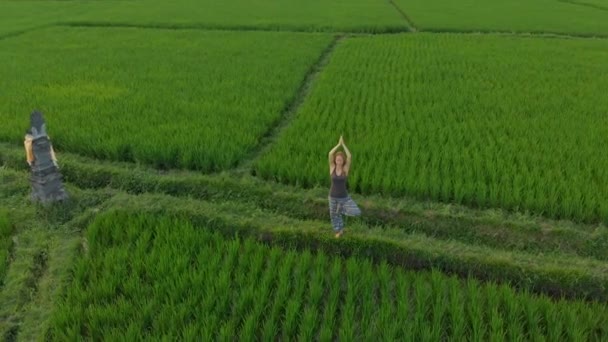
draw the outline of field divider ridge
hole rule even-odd
[[[308,97],[318,75],[323,71],[324,67],[328,64],[332,54],[339,42],[345,38],[345,34],[335,35],[335,37],[321,53],[318,58],[312,65],[306,74],[291,100],[287,102],[279,118],[269,129],[260,140],[259,144],[250,150],[247,156],[243,158],[234,170],[237,174],[242,173],[252,172],[252,164],[272,147],[273,143],[279,138],[280,134],[292,121],[295,117],[298,110]]]
[[[595,10],[608,11],[608,7],[604,7],[600,5],[593,4],[574,0],[557,0],[557,1],[568,4],[573,5],[585,7],[595,9]]]
[[[82,190],[67,184],[72,199],[64,205],[56,206],[32,205],[27,194],[30,188],[27,172],[19,171],[0,166],[0,205],[8,214],[10,221],[14,225],[12,258],[0,296],[0,337],[8,341],[22,340],[27,341],[45,340],[50,318],[57,299],[65,290],[65,286],[82,240],[82,232],[96,215],[96,207],[113,196],[114,191],[98,190]]]
[[[24,34],[35,31],[47,28],[54,26],[53,24],[45,24],[47,25],[42,25],[19,30],[15,31],[12,31],[0,34],[0,41],[11,38],[17,37]]]
[[[339,35],[373,35],[388,34],[411,33],[410,27],[399,28],[395,27],[387,27],[383,30],[376,31],[356,30],[344,30],[325,27],[316,28],[282,25],[219,25],[199,23],[183,24],[160,23],[154,24],[134,24],[122,22],[115,22],[75,21],[69,21],[65,22],[58,22],[54,26],[84,28],[127,28],[150,29],[177,30],[225,31],[266,32],[306,33],[313,34],[319,34],[321,33]]]
[[[175,24],[140,24],[118,23],[88,22],[61,22],[42,26],[35,29],[19,31],[7,34],[6,37],[0,34],[0,40],[32,31],[49,27],[94,28],[125,28],[148,29],[171,30],[189,30],[212,31],[245,32],[278,32],[312,34],[319,34],[321,33],[352,37],[376,36],[402,34],[413,34],[418,33],[441,34],[484,35],[498,35],[531,38],[541,38],[545,39],[549,38],[562,39],[608,39],[608,34],[588,33],[571,33],[544,31],[512,31],[500,30],[466,29],[426,28],[420,28],[412,26],[408,26],[406,30],[401,30],[393,29],[381,32],[370,32],[351,30],[352,31],[324,29],[317,30],[306,28],[271,26],[241,26],[219,25]],[[565,0],[558,0],[574,5],[578,5],[585,6],[579,3],[569,2]]]
[[[603,40],[608,39],[608,34],[587,33],[565,33],[546,31],[508,31],[494,30],[472,29],[427,28],[418,30],[419,33],[442,34],[478,35],[480,36],[484,35],[505,36],[528,38],[545,39],[590,39]]]
[[[522,213],[505,211],[498,209],[483,209],[404,198],[385,198],[381,196],[360,196],[353,194],[364,214],[359,220],[367,225],[397,227],[405,232],[420,233],[441,240],[455,240],[465,243],[507,250],[579,256],[608,262],[608,231],[604,223],[583,224],[565,220],[558,221]],[[228,173],[208,175],[185,171],[160,172],[156,170],[138,167],[130,163],[108,163],[60,152],[62,172],[66,181],[84,189],[96,189],[109,188],[133,194],[157,193],[181,197],[190,196],[199,200],[214,201],[236,201],[246,203],[255,203],[258,208],[297,219],[328,220],[326,190],[322,188],[306,189],[265,181],[247,174],[240,176]],[[7,167],[25,171],[26,167],[21,150],[8,148],[0,143],[0,163]]]
[[[408,26],[409,26],[412,33],[418,32],[418,30],[416,26],[409,16],[408,16],[406,12],[397,5],[394,0],[389,0],[390,5],[395,9],[406,22]]]

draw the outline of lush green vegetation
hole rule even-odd
[[[90,12],[82,16],[80,21],[87,23],[172,26],[172,27],[187,26],[242,28],[252,29],[286,29],[314,31],[324,30],[376,32],[407,31],[407,24],[387,2],[370,0],[334,0],[330,1],[318,0],[303,1],[285,0],[234,0],[218,2],[211,0],[179,0],[174,2],[158,1],[149,2],[143,1],[124,2],[119,5],[101,6],[100,12]]]
[[[575,3],[597,3],[602,2],[606,8],[606,1],[602,0],[563,1],[549,0],[467,0],[461,1],[439,0],[395,0],[396,4],[409,16],[415,27],[422,30],[433,31],[463,32],[472,31],[490,31],[552,33],[571,34],[589,36],[608,36],[608,12],[588,6],[582,6]]]
[[[0,40],[0,71],[0,88],[5,89],[0,95],[0,121],[0,139],[21,144],[23,132],[29,123],[29,113],[35,108],[41,109],[46,115],[54,145],[58,148],[100,158],[138,161],[162,167],[183,167],[212,171],[233,166],[255,146],[273,123],[279,119],[284,108],[294,96],[306,74],[332,39],[327,35],[263,32],[251,33],[89,28],[85,29],[55,28],[26,34],[16,39]]]
[[[605,0],[560,0],[562,1],[570,3],[577,4],[585,6],[588,6],[599,10],[608,11],[608,2]]]
[[[159,0],[125,1],[12,1],[0,0],[0,32],[31,28],[43,24],[61,24],[164,27],[173,28],[221,28],[259,30],[337,31],[372,32],[382,32],[409,31],[407,23],[388,2],[371,0],[334,0],[330,1],[318,0],[301,1],[289,0],[231,0],[218,2],[211,0],[174,0],[170,2]]]
[[[50,24],[59,18],[63,18],[70,13],[74,13],[76,9],[80,7],[78,1],[22,1],[0,0],[0,38],[13,35],[23,31],[42,27]]]
[[[604,0],[425,1],[415,0],[248,0],[26,1],[0,0],[0,339],[10,341],[103,339],[118,340],[274,340],[539,340],[608,341],[608,178],[607,135],[608,40],[573,38],[577,36],[608,36],[608,11]],[[32,109],[44,111],[71,199],[67,203],[45,206],[30,203],[28,174],[21,142]],[[337,240],[331,233],[327,208],[327,152],[341,133],[355,155],[350,186],[364,216],[348,220],[346,235]],[[462,32],[383,34],[409,31],[408,21],[420,31]],[[573,37],[548,39],[544,33],[560,33]]]
[[[52,319],[53,333],[58,340],[103,336],[113,339],[165,338],[192,339],[201,336],[206,340],[233,338],[236,330],[241,339],[314,339],[369,340],[386,339],[437,340],[447,337],[479,340],[505,338],[513,340],[545,337],[551,340],[600,340],[607,335],[608,311],[605,305],[551,300],[515,292],[507,286],[483,285],[474,280],[461,281],[438,273],[415,273],[393,268],[384,263],[374,266],[369,260],[358,258],[343,259],[319,253],[285,251],[258,244],[250,239],[229,239],[177,219],[113,212],[98,217],[87,230],[88,249],[74,267],[74,279]]]
[[[605,114],[608,109],[608,98],[602,93],[608,86],[608,42],[601,40],[524,39],[515,37],[418,34],[402,36],[364,37],[341,42],[292,124],[285,130],[272,150],[257,163],[256,169],[263,178],[307,186],[328,183],[326,154],[342,132],[353,153],[353,170],[349,180],[352,190],[365,194],[378,193],[395,196],[409,195],[477,206],[529,210],[548,216],[590,221],[608,220],[608,155],[602,149],[608,145],[608,127]]]

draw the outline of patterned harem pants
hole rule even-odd
[[[329,208],[331,221],[334,231],[337,232],[341,231],[344,227],[343,215],[350,216],[361,216],[361,211],[357,205],[350,196],[343,198],[337,198],[329,197]]]

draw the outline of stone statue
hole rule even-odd
[[[26,152],[27,161],[31,169],[32,201],[38,201],[42,203],[47,203],[66,200],[68,195],[63,186],[62,179],[55,154],[51,143],[46,131],[46,125],[42,113],[35,111],[30,116],[31,123],[30,128],[26,132],[24,144]]]

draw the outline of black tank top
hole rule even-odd
[[[347,177],[343,170],[342,176],[338,176],[335,171],[331,174],[331,178],[332,184],[331,182],[330,196],[334,198],[344,198],[348,196],[347,191],[346,185]]]

